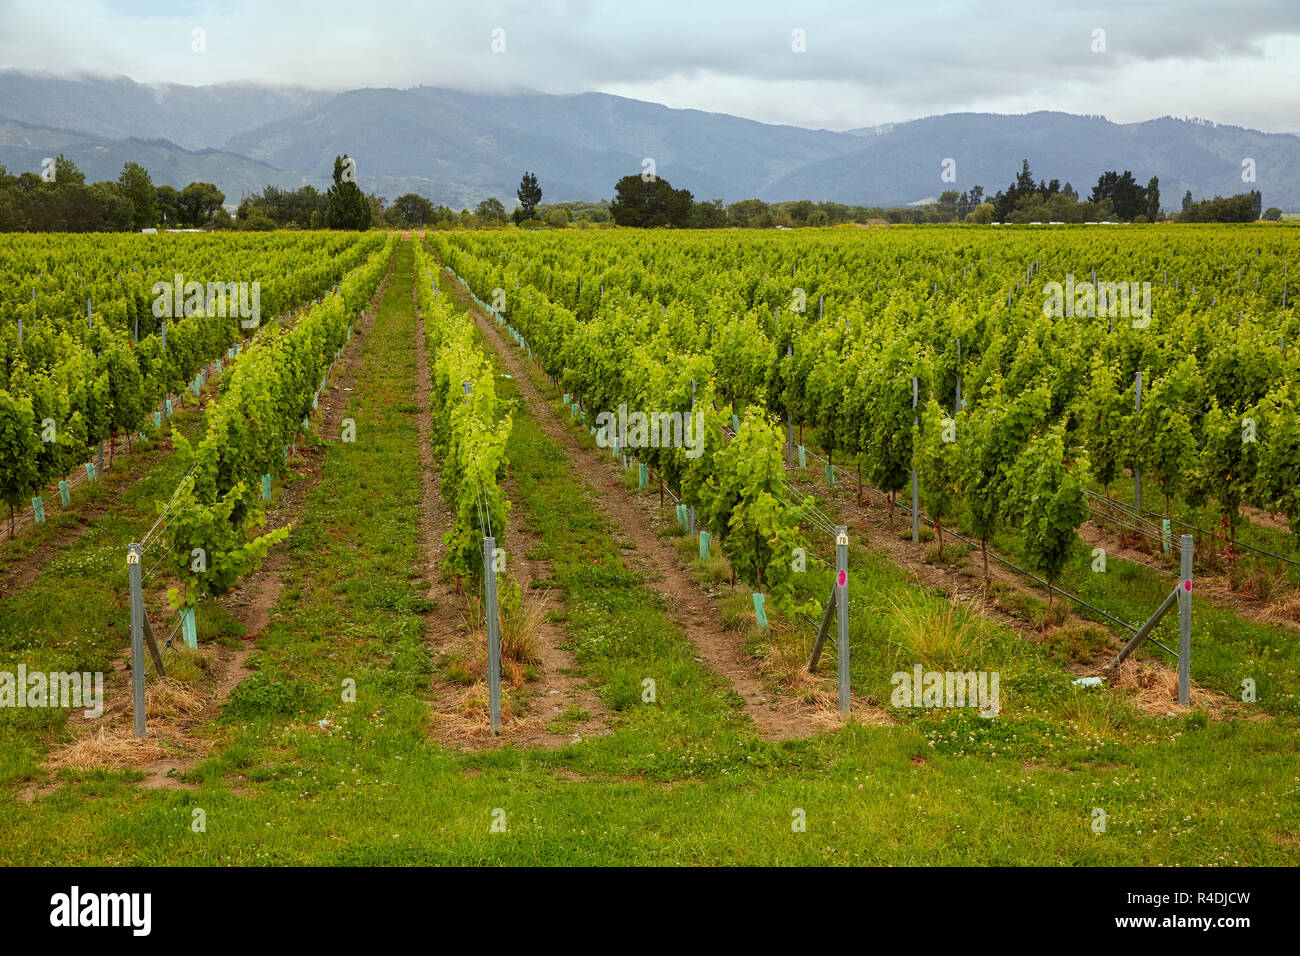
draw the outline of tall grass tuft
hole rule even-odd
[[[911,663],[920,663],[930,669],[958,671],[977,670],[990,641],[990,624],[986,619],[954,602],[937,599],[919,593],[902,599],[890,601],[890,627],[891,641],[901,658]]]

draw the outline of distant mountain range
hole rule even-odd
[[[826,200],[863,205],[901,205],[980,184],[990,196],[1013,179],[1025,157],[1037,178],[1058,178],[1086,194],[1104,169],[1131,170],[1141,183],[1158,175],[1164,208],[1175,209],[1189,188],[1196,199],[1260,189],[1265,205],[1300,209],[1300,137],[1166,117],[1132,125],[1050,111],[1024,115],[950,114],[886,126],[835,132],[761,123],[724,114],[678,109],[606,94],[477,94],[440,88],[368,89],[340,93],[239,84],[200,87],[137,83],[125,77],[57,76],[0,70],[0,163],[13,172],[40,169],[41,158],[62,152],[93,180],[115,179],[125,161],[134,160],[149,169],[156,183],[181,187],[194,180],[215,182],[232,202],[265,186],[328,185],[334,157],[345,152],[356,159],[359,186],[392,199],[409,191],[458,209],[494,195],[510,207],[523,170],[537,173],[546,202],[610,198],[618,178],[642,171],[644,159],[653,158],[657,174],[702,199]],[[955,159],[956,182],[942,181],[943,162]],[[1243,182],[1243,159],[1253,159],[1256,182]]]
[[[48,128],[0,118],[0,164],[13,173],[25,171],[39,172],[43,158],[62,154],[73,161],[86,176],[86,182],[116,180],[126,162],[135,161],[149,170],[155,185],[169,184],[180,188],[193,181],[213,182],[237,202],[243,192],[259,191],[267,185],[297,188],[304,181],[302,176],[235,154],[213,149],[189,150],[162,139],[148,140],[136,138],[115,139],[78,132]]]

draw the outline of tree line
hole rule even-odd
[[[335,158],[332,186],[323,192],[309,185],[291,191],[271,186],[242,200],[234,217],[224,208],[225,194],[213,183],[193,182],[180,190],[168,185],[155,186],[148,171],[137,163],[127,162],[117,180],[87,184],[85,174],[62,154],[45,164],[41,173],[29,172],[13,175],[0,165],[0,232],[82,232],[137,231],[150,228],[187,228],[267,230],[281,228],[358,230],[458,222],[458,216],[445,206],[436,207],[421,195],[407,194],[386,207],[384,197],[364,194],[355,183],[347,154]]]
[[[455,220],[455,214],[445,206],[434,206],[428,199],[413,193],[404,195],[388,206],[386,197],[364,193],[355,181],[355,168],[345,153],[335,158],[331,186],[323,192],[310,185],[305,185],[296,190],[288,190],[269,185],[261,192],[245,196],[237,208],[233,224],[237,228],[257,231],[281,228],[365,230],[371,228],[407,228]]]
[[[1181,211],[1169,217],[1161,210],[1159,179],[1153,175],[1144,187],[1130,171],[1104,170],[1086,200],[1067,182],[1062,185],[1058,179],[1035,181],[1026,158],[1014,181],[993,197],[987,210],[977,211],[967,218],[972,221],[1027,222],[1089,222],[1102,221],[1141,222],[1177,221],[1182,222],[1252,222],[1261,218],[1262,194],[1257,190],[1225,198],[1219,196],[1194,203],[1189,189],[1184,196]],[[1280,210],[1271,207],[1266,218],[1280,218]]]
[[[0,232],[38,231],[91,232],[136,230],[155,227],[204,227],[229,218],[222,207],[225,196],[213,183],[193,182],[180,190],[167,185],[155,187],[147,170],[133,161],[125,164],[117,180],[86,184],[85,175],[61,154],[45,166],[42,173],[24,172],[15,176],[0,165]]]
[[[146,168],[128,161],[117,180],[88,184],[76,165],[60,154],[43,173],[10,174],[0,165],[0,231],[126,231],[157,227],[233,228],[257,231],[281,228],[342,229],[503,226],[511,221],[523,227],[614,224],[642,228],[790,228],[858,224],[989,223],[1124,221],[1245,222],[1280,219],[1280,208],[1263,211],[1260,191],[1195,201],[1188,190],[1179,212],[1167,217],[1161,210],[1158,177],[1141,186],[1130,171],[1104,171],[1086,199],[1067,181],[1035,179],[1026,159],[1012,183],[989,198],[979,184],[966,191],[946,190],[933,202],[905,207],[869,206],[802,200],[769,203],[754,197],[727,204],[720,199],[702,201],[658,176],[629,175],[617,181],[613,202],[540,204],[543,193],[535,174],[526,171],[516,193],[518,204],[511,214],[497,197],[484,198],[474,209],[457,211],[410,192],[388,204],[386,197],[361,191],[348,155],[336,156],[331,186],[323,192],[308,184],[292,191],[271,185],[242,199],[233,217],[224,208],[225,195],[212,183],[194,182],[180,190],[166,185],[155,187]]]
[[[688,189],[675,189],[663,178],[631,175],[618,180],[610,210],[617,225],[636,227],[712,228],[729,226],[759,228],[839,225],[844,222],[906,224],[961,222],[981,223],[1080,222],[1116,221],[1129,222],[1183,221],[1192,222],[1250,222],[1261,218],[1261,194],[1257,190],[1235,196],[1193,202],[1188,191],[1181,212],[1167,218],[1160,208],[1159,178],[1153,176],[1143,187],[1130,171],[1104,171],[1086,199],[1068,182],[1036,180],[1026,159],[1014,181],[988,199],[981,185],[966,191],[946,190],[934,202],[909,207],[870,207],[803,201],[768,203],[753,198],[726,205],[719,199],[697,202]],[[1282,212],[1274,206],[1262,214],[1264,219],[1278,220]]]
[[[768,202],[755,198],[725,204],[721,198],[698,202],[688,189],[675,189],[664,178],[630,175],[618,180],[610,212],[615,223],[622,226],[692,228],[790,228],[846,224],[949,222],[958,221],[966,209],[972,208],[971,195],[945,191],[937,203],[914,207],[868,206],[806,200]],[[976,193],[973,205],[979,205],[981,191]]]

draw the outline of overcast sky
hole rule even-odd
[[[65,74],[76,71],[120,73],[142,82],[206,83],[249,81],[330,89],[425,84],[483,91],[526,88],[555,93],[599,91],[772,122],[842,130],[955,111],[1024,112],[1041,109],[1100,114],[1127,123],[1163,115],[1194,116],[1276,132],[1300,132],[1300,0],[1127,0],[1071,3],[1052,0],[948,0],[773,3],[762,0],[487,0],[411,3],[388,0],[176,0],[0,0],[0,66]],[[493,30],[504,30],[504,52],[493,52]],[[805,52],[794,52],[794,30],[804,30]],[[196,31],[202,29],[206,50],[195,53]]]

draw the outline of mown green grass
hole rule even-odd
[[[430,667],[423,638],[423,584],[417,576],[419,479],[410,251],[404,248],[375,327],[362,341],[364,364],[347,413],[357,420],[357,443],[328,445],[324,473],[291,537],[284,592],[254,657],[258,670],[218,729],[212,757],[188,775],[193,791],[141,790],[127,773],[84,774],[28,804],[9,785],[0,800],[0,863],[438,864],[1283,864],[1295,862],[1297,743],[1295,720],[1221,722],[1143,717],[1111,695],[1077,691],[1047,652],[995,627],[971,663],[1004,668],[1002,714],[992,722],[964,713],[897,713],[894,727],[850,726],[803,741],[761,742],[731,689],[707,671],[638,574],[628,571],[618,529],[608,527],[564,453],[520,407],[508,452],[518,492],[511,516],[542,536],[534,557],[547,562],[566,609],[561,622],[584,676],[603,698],[612,732],[547,752],[508,747],[461,753],[428,740]],[[901,604],[927,600],[878,555],[853,550],[853,680],[858,691],[887,700],[888,672],[907,651],[890,620]],[[357,681],[357,703],[342,703],[339,687],[348,676]],[[657,704],[641,703],[644,678],[656,679]],[[206,812],[206,833],[190,829],[195,808]],[[1104,834],[1091,829],[1097,807],[1108,815]],[[796,809],[806,815],[806,833],[791,830]],[[505,832],[491,832],[496,810],[504,811]],[[829,584],[810,571],[809,590]]]

